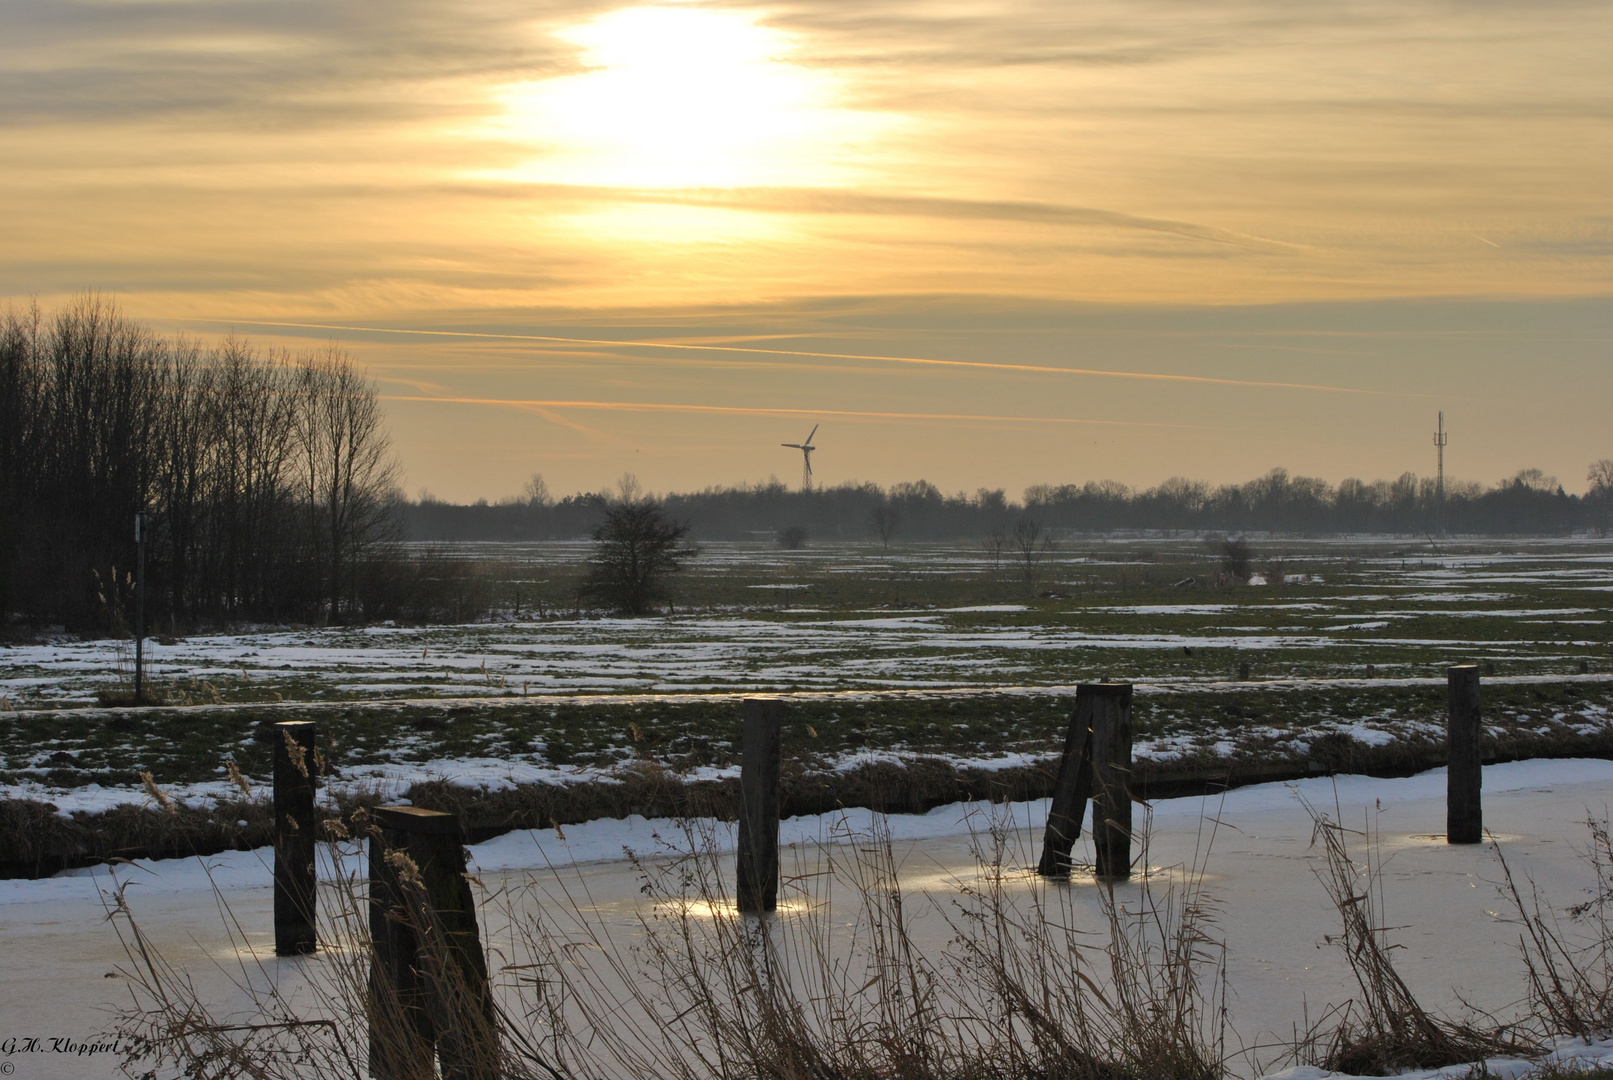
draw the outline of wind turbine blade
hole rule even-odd
[[[805,442],[805,444],[810,445],[815,434],[821,424],[815,424],[815,425]]]

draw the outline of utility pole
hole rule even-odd
[[[134,637],[135,641],[134,701],[136,705],[144,704],[143,681],[143,649],[145,588],[144,584],[146,515],[138,512],[135,516],[135,536],[137,547],[137,554]]]
[[[1447,444],[1448,436],[1443,427],[1443,411],[1438,413],[1438,426],[1434,440],[1437,451],[1436,508],[1436,525],[1441,536],[1445,536],[1445,494],[1443,460],[1444,450]]]

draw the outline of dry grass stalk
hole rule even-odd
[[[233,759],[226,759],[225,764],[228,778],[241,792],[243,797],[251,798],[251,787],[250,783]]]
[[[1202,861],[1210,838],[1205,836],[1181,887],[1157,891],[1148,864],[1147,828],[1141,832],[1141,871],[1132,890],[1101,882],[1095,887],[1108,932],[1091,940],[1077,930],[1080,887],[1035,879],[1029,892],[1012,888],[1016,876],[1015,837],[995,821],[976,850],[983,872],[977,885],[963,885],[956,944],[963,983],[975,991],[975,1006],[992,1026],[1012,1035],[990,1048],[994,1058],[1009,1063],[998,1075],[1101,1080],[1154,1077],[1208,1080],[1225,1075],[1225,952],[1213,932],[1213,903],[1203,889]]]
[[[142,782],[142,786],[147,795],[164,810],[170,813],[177,813],[177,807],[171,797],[156,784],[153,774],[149,771],[141,771],[140,775]]]
[[[1537,1048],[1497,1022],[1480,1028],[1433,1015],[1420,1004],[1392,963],[1392,945],[1381,916],[1384,908],[1381,867],[1370,832],[1358,833],[1369,841],[1367,861],[1360,865],[1350,857],[1346,837],[1350,831],[1307,804],[1314,823],[1313,843],[1321,842],[1325,864],[1316,873],[1341,919],[1342,934],[1327,939],[1341,948],[1360,989],[1360,997],[1340,1011],[1328,1030],[1314,1030],[1301,1054],[1328,1069],[1355,1075],[1384,1075],[1412,1068],[1434,1068],[1480,1061],[1494,1054],[1532,1054]]]
[[[1591,899],[1568,909],[1569,918],[1583,929],[1576,935],[1544,906],[1538,888],[1529,880],[1529,898],[1525,898],[1499,844],[1491,841],[1503,871],[1503,890],[1525,926],[1518,943],[1529,983],[1531,1015],[1544,1024],[1544,1034],[1568,1034],[1587,1040],[1606,1038],[1613,1029],[1613,900],[1613,841],[1607,821],[1590,818],[1586,823],[1592,841],[1582,854],[1596,881]]]
[[[1088,945],[1076,933],[1046,926],[1042,889],[1010,897],[1006,828],[992,830],[989,856],[950,924],[957,938],[945,956],[928,958],[912,940],[912,899],[900,888],[895,850],[882,818],[868,834],[842,830],[803,852],[785,885],[780,916],[757,918],[736,912],[713,827],[688,824],[682,837],[639,865],[645,898],[636,935],[624,935],[592,901],[583,872],[555,869],[484,897],[481,918],[504,917],[507,932],[486,937],[497,1002],[491,1020],[498,1059],[479,1061],[464,1075],[637,1080],[1077,1080],[1123,1077],[1206,1080],[1221,1076],[1221,1039],[1212,1032],[1223,1000],[1205,976],[1223,970],[1200,889],[1124,904],[1104,893],[1108,929]],[[125,1019],[138,1062],[170,1065],[197,1077],[356,1077],[368,1070],[367,1031],[374,1025],[394,1076],[420,1072],[420,1002],[371,978],[367,885],[356,873],[342,870],[321,907],[321,944],[302,988],[267,977],[244,948],[235,986],[256,1004],[251,1024],[213,1016],[186,974],[167,965],[145,939],[119,895],[117,915],[139,1004]],[[475,996],[440,954],[441,935],[425,904],[405,905],[424,948],[418,963],[441,987],[433,1023],[463,1032],[477,1015]],[[354,844],[338,842],[331,849],[339,868],[359,853]],[[1074,914],[1068,888],[1059,891],[1063,927]]]

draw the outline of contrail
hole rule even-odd
[[[642,348],[702,352],[718,352],[867,361],[901,364],[1153,381],[1252,388],[1280,389],[1390,397],[1422,396],[1388,391],[1317,384],[1225,378],[1221,377],[1122,371],[997,362],[952,360],[876,354],[852,354],[770,348],[582,338],[542,335],[371,327],[284,321],[254,320],[193,319],[187,321],[219,324],[302,328],[352,332],[541,342],[621,348]]]
[[[1038,417],[967,414],[728,406],[668,403],[462,397],[438,397],[422,395],[379,395],[381,400],[411,402],[505,406],[519,408],[578,409],[640,412],[661,411],[756,415],[789,415],[861,418],[997,422],[1202,430],[1224,430],[1220,426],[1056,417]]]

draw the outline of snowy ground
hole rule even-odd
[[[1442,843],[1444,774],[1439,770],[1400,781],[1345,777],[1241,788],[1218,800],[1161,800],[1153,806],[1148,864],[1156,884],[1181,880],[1182,866],[1202,864],[1227,952],[1231,1026],[1245,1046],[1289,1039],[1295,1024],[1349,998],[1354,986],[1338,952],[1322,940],[1338,926],[1312,873],[1319,858],[1300,798],[1378,833],[1388,920],[1397,927],[1399,969],[1426,1004],[1454,1012],[1464,1003],[1504,1013],[1516,1006],[1525,989],[1514,948],[1518,930],[1497,894],[1498,862],[1489,847],[1453,847]],[[263,957],[271,940],[266,852],[80,871],[44,881],[0,881],[0,932],[9,947],[0,955],[0,1039],[57,1036],[86,1040],[108,1027],[107,1009],[128,998],[114,972],[122,957],[104,916],[102,893],[114,880],[138,882],[127,892],[147,933],[224,1006],[235,1000],[226,975],[242,957],[223,931],[212,880],[270,978],[296,981],[311,961]],[[1558,911],[1585,897],[1591,874],[1580,858],[1587,815],[1607,816],[1613,762],[1552,761],[1502,764],[1485,769],[1485,818],[1515,872],[1533,879]],[[674,823],[628,819],[507,835],[471,849],[481,883],[493,891],[535,880],[534,901],[565,883],[626,940],[637,932],[640,878],[621,858],[623,847],[653,853],[661,840],[679,834]],[[952,934],[942,912],[979,870],[970,848],[994,809],[978,804],[943,807],[927,815],[891,818],[912,931],[924,950],[944,950]],[[819,844],[869,821],[865,812],[785,822],[786,864],[813,859]],[[112,1061],[41,1052],[11,1055],[18,1077],[88,1077],[112,1075]],[[1078,924],[1101,929],[1096,890],[1078,875],[1071,885],[1054,889]],[[1032,860],[1045,802],[1008,808]],[[496,943],[507,930],[490,913],[485,932]],[[1119,889],[1122,902],[1138,893],[1134,883]],[[732,845],[719,827],[719,848]]]
[[[190,703],[357,700],[569,694],[682,694],[741,690],[824,691],[1063,685],[1105,673],[1165,683],[1225,680],[1246,660],[1259,677],[1361,678],[1370,663],[1379,676],[1422,675],[1456,657],[1487,659],[1515,674],[1563,670],[1585,658],[1600,659],[1609,641],[1607,607],[1613,588],[1613,542],[1468,543],[1444,555],[1400,539],[1389,543],[1286,541],[1283,565],[1294,584],[1203,592],[1194,588],[1117,604],[1113,586],[1082,597],[1084,572],[1112,573],[1128,549],[1105,552],[1102,542],[1050,557],[1041,586],[1055,596],[1024,599],[1024,588],[1005,581],[999,589],[1021,602],[960,605],[916,612],[820,605],[839,580],[880,573],[909,604],[924,606],[936,580],[984,580],[990,565],[975,548],[934,545],[890,554],[846,544],[787,554],[765,545],[708,545],[690,581],[737,578],[756,598],[755,606],[647,619],[521,620],[448,627],[257,631],[150,642],[152,679],[175,699]],[[0,649],[0,698],[13,708],[84,705],[128,675],[128,643],[66,640]],[[513,559],[537,567],[584,557],[578,544],[467,546],[466,557]],[[1202,541],[1175,544],[1202,559]]]

